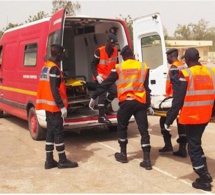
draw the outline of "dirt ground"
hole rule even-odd
[[[159,154],[158,149],[163,147],[163,140],[160,134],[159,123],[159,117],[153,116],[149,116],[151,143],[152,149],[151,158],[153,169],[149,171],[140,167],[139,164],[142,160],[142,153],[140,145],[140,137],[135,123],[130,124],[128,132],[129,139],[128,148],[128,157],[129,163],[122,164],[114,160],[114,153],[120,150],[117,140],[117,133],[104,128],[84,130],[80,132],[65,132],[66,153],[68,158],[79,163],[79,167],[72,169],[60,169],[56,168],[49,170],[44,170],[45,152],[45,141],[33,141],[27,129],[27,122],[12,116],[6,116],[0,120],[0,141],[1,145],[0,156],[0,193],[52,193],[50,194],[70,193],[151,193],[155,194],[184,193],[188,194],[215,193],[215,187],[210,192],[194,189],[191,185],[197,176],[192,169],[189,157],[185,158],[174,157],[171,153],[163,155]],[[209,170],[213,178],[215,177],[215,146],[214,142],[215,134],[215,124],[210,123],[207,128],[203,136],[203,147],[207,158]],[[172,142],[175,150],[179,149],[176,142],[177,136],[176,123],[172,127]],[[55,159],[58,160],[57,154],[55,151]]]

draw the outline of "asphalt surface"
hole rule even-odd
[[[175,193],[196,194],[215,193],[215,187],[213,187],[211,193],[195,189],[190,185],[198,177],[193,171],[189,157],[185,158],[174,157],[171,153],[163,155],[159,154],[158,149],[164,145],[159,126],[159,117],[153,116],[149,116],[151,144],[152,148],[151,155],[153,170],[146,170],[138,165],[142,160],[142,153],[140,145],[140,137],[135,122],[129,125],[128,135],[129,139],[128,148],[128,163],[121,164],[114,159],[114,153],[120,150],[117,140],[117,133],[104,128],[83,130],[80,132],[66,132],[65,136],[66,152],[68,159],[79,162],[79,167],[71,169],[60,169],[56,168],[48,170],[44,170],[45,152],[45,142],[32,140],[27,129],[27,122],[12,116],[6,115],[5,118],[0,119],[0,141],[1,145],[0,156],[0,193],[48,193],[52,194],[57,193],[134,193],[172,194]],[[203,136],[203,147],[207,158],[209,171],[214,179],[215,176],[215,146],[214,142],[215,134],[215,124],[210,123],[207,128]],[[176,124],[172,125],[172,142],[174,147],[174,151],[179,148],[176,142],[177,136]],[[55,152],[55,159],[58,160],[57,153]]]

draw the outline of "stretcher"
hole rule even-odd
[[[166,117],[167,111],[170,108],[172,104],[172,98],[165,98],[165,96],[155,96],[151,98],[151,106],[154,110],[154,116]],[[213,116],[210,121],[211,123],[215,123],[215,116]]]
[[[161,116],[166,117],[166,115],[167,111],[155,110],[154,111],[154,116]],[[210,121],[210,123],[215,123],[215,117],[212,117]]]

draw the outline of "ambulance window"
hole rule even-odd
[[[152,36],[144,37],[141,39],[141,43],[142,57],[143,58],[142,60],[147,63],[150,68],[150,69],[154,69],[163,64],[163,55],[162,50],[161,39],[159,35],[150,35]]]
[[[47,49],[45,58],[48,59],[51,57],[51,45],[54,44],[61,44],[61,32],[63,31],[59,30],[57,31],[56,31],[49,35]]]
[[[33,43],[25,45],[24,58],[24,66],[36,66],[37,53],[37,49],[38,47],[37,43]]]

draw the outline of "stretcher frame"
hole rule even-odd
[[[159,110],[154,110],[154,116],[159,116],[166,117],[167,111]],[[213,117],[212,117],[210,121],[211,123],[215,123],[215,116]]]

